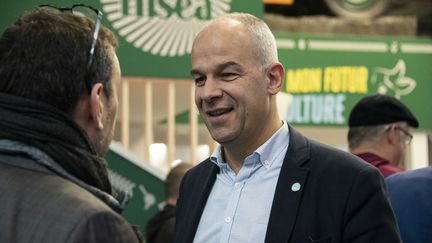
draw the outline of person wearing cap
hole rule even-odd
[[[398,166],[403,160],[406,148],[410,143],[413,137],[409,131],[409,127],[418,127],[418,121],[409,109],[405,105],[395,98],[387,95],[371,95],[363,98],[355,105],[350,114],[348,123],[349,127],[348,137],[349,151],[378,168],[384,177],[386,177],[392,174],[404,171],[404,169]]]

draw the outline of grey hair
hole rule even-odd
[[[395,123],[382,125],[370,126],[366,126],[350,127],[348,133],[348,141],[349,149],[352,150],[359,147],[360,146],[367,143],[374,143],[380,140],[382,137],[392,125],[398,125],[402,127],[407,126],[406,122],[399,122]]]
[[[252,38],[256,48],[256,52],[257,58],[262,69],[266,68],[270,65],[278,61],[278,57],[276,41],[274,36],[267,24],[262,20],[250,14],[246,13],[241,13],[235,12],[223,15],[219,17],[214,20],[216,22],[222,20],[229,19],[233,19],[238,21],[244,25],[246,29],[249,33]]]

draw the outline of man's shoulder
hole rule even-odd
[[[298,131],[290,127],[290,142],[288,150],[288,156],[293,156],[304,157],[307,162],[306,164],[315,168],[335,168],[348,169],[350,168],[355,170],[362,169],[366,167],[373,167],[373,166],[354,155],[346,151],[341,148],[337,148],[320,142],[305,136]]]
[[[390,185],[395,183],[414,184],[421,183],[419,184],[430,183],[432,182],[432,167],[430,166],[428,167],[412,170],[407,171],[394,174],[386,178],[386,182]]]
[[[15,157],[21,164],[18,166],[14,166],[10,164],[6,164],[0,163],[1,168],[0,173],[1,176],[0,181],[4,180],[8,180],[8,186],[2,189],[5,192],[15,192],[15,196],[19,194],[20,200],[29,200],[33,202],[37,202],[39,206],[47,205],[47,206],[51,205],[50,211],[53,212],[57,209],[61,210],[68,207],[75,208],[79,206],[81,210],[78,211],[82,213],[93,208],[96,210],[108,209],[108,206],[99,199],[85,189],[71,181],[54,173],[42,166],[38,165],[30,159],[26,158],[21,158]],[[28,162],[29,166],[23,166],[24,161]],[[61,205],[61,207],[55,206],[57,205]]]
[[[296,135],[301,139],[290,140],[290,146],[297,148],[290,150],[290,147],[287,153],[285,162],[297,164],[303,169],[307,170],[309,174],[309,180],[317,183],[322,186],[322,185],[338,187],[345,187],[365,178],[369,179],[374,178],[378,179],[381,175],[378,169],[360,158],[348,152],[338,148],[327,145],[306,137]],[[295,145],[294,142],[298,142],[299,144]],[[300,157],[304,159],[295,159]],[[373,183],[365,183],[370,185]]]
[[[91,193],[74,183],[56,174],[42,168],[31,168],[0,163],[0,201],[2,201],[2,207],[0,207],[0,213],[4,218],[3,222],[0,222],[0,228],[6,229],[11,226],[8,222],[15,222],[13,232],[0,232],[6,239],[16,237],[14,234],[20,235],[18,242],[25,241],[30,233],[34,235],[32,242],[61,242],[68,237],[84,237],[84,229],[87,228],[104,232],[106,227],[114,233],[119,229],[131,231],[125,220],[102,201]]]
[[[342,169],[363,170],[369,168],[375,168],[371,164],[352,154],[339,148],[329,146],[313,140],[309,140],[311,145],[311,160],[316,162],[317,165],[333,168],[333,167]]]

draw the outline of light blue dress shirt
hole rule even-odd
[[[193,243],[262,243],[264,242],[273,199],[278,178],[289,143],[289,132],[287,124],[284,122],[283,126],[268,140],[253,153],[246,158],[242,167],[236,176],[235,173],[222,158],[221,149],[219,145],[210,158],[211,161],[221,168],[204,209]]]

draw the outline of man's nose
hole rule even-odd
[[[223,93],[221,85],[223,84],[216,79],[212,77],[208,77],[205,83],[202,87],[200,87],[201,96],[204,101],[209,102],[213,101],[216,98],[222,97]]]

